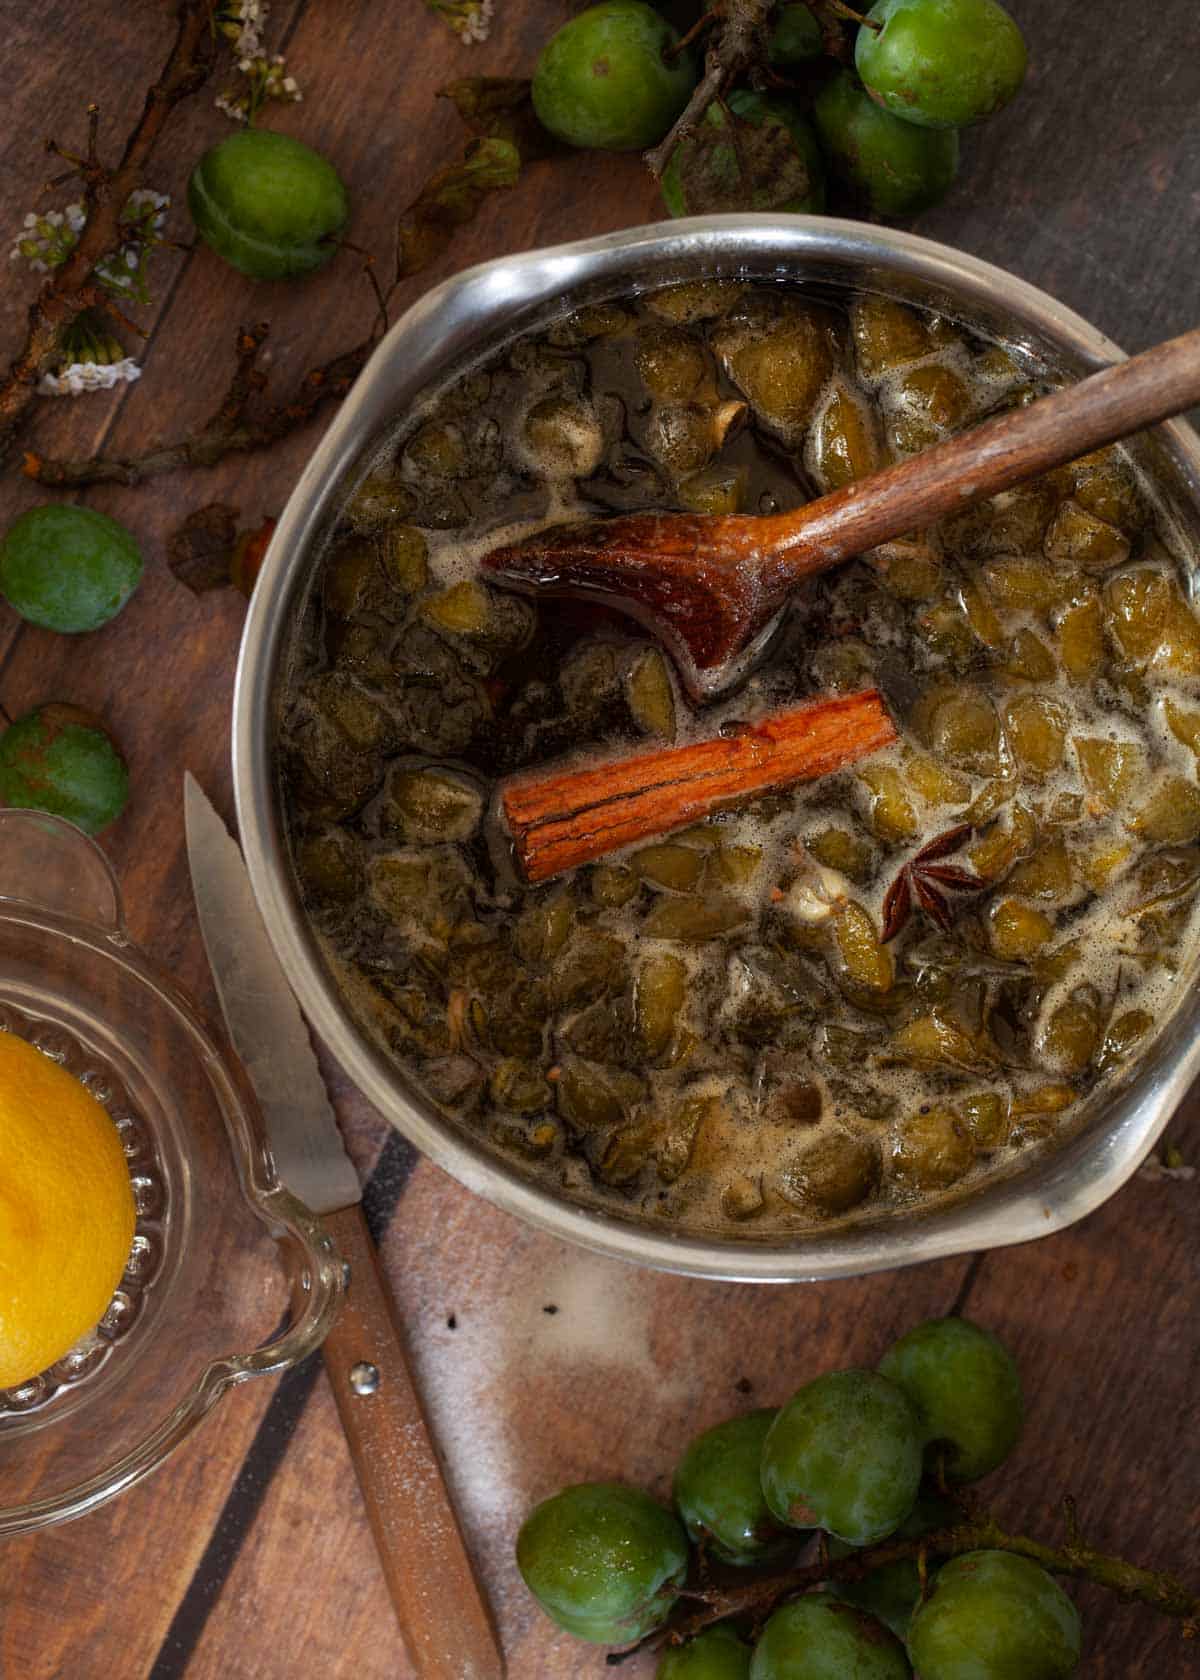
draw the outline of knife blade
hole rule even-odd
[[[240,850],[195,779],[187,772],[184,795],[188,857],[201,931],[227,1029],[257,1095],[278,1177],[295,1196],[324,1218],[348,1272],[346,1300],[325,1341],[324,1359],[401,1631],[420,1680],[503,1680],[505,1662],[463,1538],[405,1353],[400,1324],[361,1209],[361,1186],[329,1101],[303,1017],[261,920]]]
[[[283,976],[258,911],[240,850],[192,774],[185,772],[185,826],[192,883],[202,934],[227,1030],[256,1092],[278,1177],[297,1198],[314,1212],[327,1213],[361,1201],[361,1185],[345,1147],[299,1007]]]

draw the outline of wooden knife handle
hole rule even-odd
[[[325,1216],[325,1221],[350,1272],[346,1301],[324,1344],[325,1362],[395,1609],[409,1654],[421,1680],[502,1680],[505,1662],[461,1532],[411,1374],[392,1300],[360,1207],[356,1205]]]

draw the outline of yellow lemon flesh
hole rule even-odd
[[[73,1075],[10,1031],[0,1032],[0,1388],[13,1387],[33,1377],[61,1358],[103,1315],[126,1265],[135,1228],[135,1210],[131,1183],[119,1136],[110,1116]]]

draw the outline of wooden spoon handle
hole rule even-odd
[[[889,539],[926,526],[975,501],[997,493],[1200,403],[1200,331],[1199,327],[1019,409],[1003,413],[926,452],[826,496],[793,513],[763,521],[775,529],[762,534],[783,579],[794,579],[831,565]]]

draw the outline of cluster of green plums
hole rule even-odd
[[[784,91],[766,94],[739,88],[708,108],[702,132],[678,144],[662,179],[663,199],[673,216],[711,208],[820,212],[826,205],[826,176],[857,206],[884,218],[907,218],[941,199],[954,179],[958,164],[958,130],[996,113],[1014,97],[1025,77],[1026,49],[1020,29],[996,0],[877,0],[856,30],[853,71],[825,58],[826,75],[814,77],[829,43],[805,0],[781,0],[773,15],[766,56],[769,75]],[[544,127],[569,145],[610,150],[644,149],[662,140],[685,107],[698,79],[700,64],[672,26],[646,0],[602,0],[561,27],[540,54],[532,83],[533,106]],[[750,127],[776,129],[779,146],[760,179],[746,180],[735,141],[711,132],[727,127],[727,110]]]
[[[664,1625],[695,1565],[690,1545],[732,1570],[786,1565],[819,1530],[834,1561],[891,1538],[918,1539],[959,1520],[950,1491],[997,1468],[1015,1446],[1024,1420],[1021,1385],[1012,1357],[992,1334],[967,1320],[953,1317],[924,1322],[892,1345],[877,1368],[834,1371],[807,1383],[779,1410],[759,1410],[722,1422],[691,1441],[675,1472],[673,1513],[641,1490],[611,1482],[567,1487],[532,1510],[517,1537],[517,1562],[526,1585],[556,1624],[584,1640],[626,1646]],[[752,1647],[739,1624],[725,1621],[663,1651],[657,1680],[906,1680],[915,1671],[922,1680],[1065,1680],[1080,1657],[1080,1621],[1071,1600],[1039,1565],[1008,1551],[975,1551],[928,1563],[924,1585],[916,1559],[897,1559],[856,1579],[839,1582],[835,1567],[825,1585],[776,1607]]]
[[[822,29],[805,0],[777,0],[766,50],[766,67],[781,93],[735,88],[708,108],[701,131],[677,146],[662,179],[663,200],[673,216],[708,208],[821,212],[825,208],[827,177],[852,203],[878,217],[905,218],[938,201],[950,187],[958,166],[958,131],[999,111],[1017,93],[1026,72],[1026,48],[1018,26],[996,0],[877,0],[856,30],[853,71],[828,59]],[[699,60],[677,31],[647,0],[600,0],[555,31],[538,58],[530,89],[535,113],[548,132],[569,146],[615,151],[644,149],[661,141],[682,112],[699,78]],[[331,163],[301,142],[274,131],[246,128],[205,152],[189,179],[188,203],[197,232],[222,258],[251,278],[273,280],[310,272],[331,258],[349,215],[347,191]],[[770,131],[776,145],[760,175],[745,179],[737,136],[721,137],[729,115],[753,128]]]

